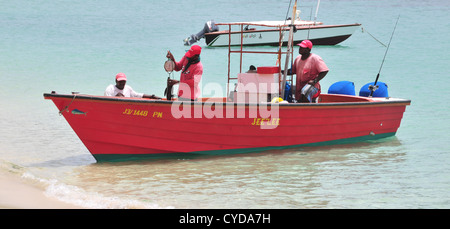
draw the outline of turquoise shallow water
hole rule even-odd
[[[450,78],[449,56],[447,51],[450,47],[449,2],[445,0],[429,1],[407,0],[357,1],[345,0],[321,1],[318,20],[328,24],[361,23],[365,31],[357,30],[351,38],[336,46],[313,47],[313,52],[319,54],[331,69],[321,85],[326,88],[336,81],[349,80],[355,82],[356,89],[376,79],[386,48],[369,35],[371,34],[387,45],[396,20],[400,14],[400,19],[379,79],[388,84],[390,96],[409,99],[413,102],[406,110],[401,126],[395,137],[376,142],[324,147],[311,147],[280,152],[265,152],[240,156],[226,156],[184,160],[171,160],[97,164],[51,102],[44,100],[42,94],[54,90],[61,93],[78,92],[92,94],[102,94],[107,85],[113,83],[115,73],[124,72],[129,78],[129,83],[136,91],[163,96],[167,74],[162,67],[168,49],[179,59],[187,49],[182,43],[183,38],[199,31],[207,20],[223,21],[278,20],[284,17],[290,1],[198,1],[188,4],[177,1],[91,1],[87,2],[59,1],[5,1],[0,9],[0,77],[3,88],[0,92],[0,125],[0,169],[13,172],[39,183],[45,188],[45,193],[63,201],[96,208],[390,208],[450,208],[450,145],[447,132],[450,126],[448,99]],[[204,66],[203,85],[211,82],[225,84],[227,71],[227,50],[223,48],[203,48],[202,61]],[[272,65],[276,59],[256,56],[244,64]],[[299,1],[304,17],[308,18],[317,1]],[[268,50],[273,47],[261,47]]]

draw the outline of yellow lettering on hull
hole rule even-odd
[[[254,118],[252,123],[251,124],[251,125],[258,126],[265,125],[269,125],[278,126],[279,124],[280,118]]]
[[[141,110],[133,109],[126,108],[122,114],[126,115],[139,116],[145,117],[149,116],[149,111],[145,110]],[[159,112],[155,111],[151,116],[153,118],[162,118],[163,116],[163,112]]]

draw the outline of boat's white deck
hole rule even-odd
[[[220,23],[216,23],[216,25],[229,25],[227,24],[236,25],[241,25],[241,24],[245,25],[264,26],[274,27],[287,26],[291,24],[291,20],[287,20],[285,21],[256,21],[240,22]],[[315,25],[313,24],[319,25],[323,24],[322,22],[318,22],[302,20],[296,20],[295,19],[294,24],[299,26],[310,25]]]

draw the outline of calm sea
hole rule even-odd
[[[410,99],[413,103],[407,108],[396,136],[380,141],[336,146],[310,147],[278,152],[265,152],[243,155],[212,157],[184,160],[167,160],[112,163],[97,163],[74,133],[52,102],[43,99],[43,93],[54,91],[61,93],[77,92],[101,95],[119,71],[126,73],[129,79],[128,83],[137,91],[163,96],[167,75],[162,66],[168,49],[179,59],[187,51],[181,40],[201,30],[206,21],[213,19],[218,22],[261,20],[280,20],[285,17],[289,2],[276,0],[240,1],[235,0],[219,1],[200,0],[187,3],[176,1],[115,0],[83,1],[58,0],[54,1],[16,1],[2,1],[0,9],[0,108],[0,169],[11,172],[30,180],[44,189],[46,195],[88,208],[450,208],[450,143],[448,133],[450,125],[449,107],[450,63],[450,0],[333,0],[321,1],[318,20],[328,24],[361,23],[364,30],[359,29],[346,41],[336,46],[313,47],[313,51],[324,59],[331,70],[321,84],[325,89],[335,82],[345,80],[353,81],[358,91],[364,84],[374,81],[386,50],[396,19],[401,15],[379,79],[389,85],[389,96]],[[203,85],[209,82],[225,83],[227,72],[227,48],[207,48],[202,40],[202,61],[204,66]],[[308,19],[315,11],[316,1],[300,1],[303,18]],[[276,60],[263,55],[244,63],[262,66],[273,65]]]

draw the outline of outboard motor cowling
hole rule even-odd
[[[201,39],[205,37],[204,35],[207,33],[214,32],[219,30],[219,28],[212,19],[211,21],[206,22],[203,29],[199,32],[197,34],[193,34],[185,39],[184,40],[184,45],[189,46],[197,42]]]

